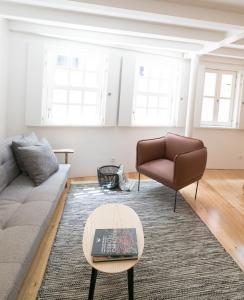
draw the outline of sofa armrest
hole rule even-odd
[[[64,154],[65,156],[65,164],[68,164],[68,154],[73,154],[74,152],[74,150],[72,149],[53,149],[53,152],[56,154]]]
[[[206,166],[207,158],[207,149],[204,147],[201,149],[181,154],[177,155],[176,156],[174,160],[175,164],[174,169],[174,182],[177,187],[177,189],[179,189],[200,179],[202,176],[204,172]]]
[[[165,140],[164,136],[159,138],[143,140],[142,140],[137,143],[136,167],[137,167],[147,162],[157,159],[163,158],[165,150]]]

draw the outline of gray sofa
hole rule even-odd
[[[31,264],[33,258],[52,217],[59,199],[64,189],[68,176],[70,165],[59,165],[59,170],[50,177],[47,181],[36,187],[28,176],[21,174],[17,166],[11,149],[11,145],[13,138],[0,141],[0,300],[6,299],[10,300],[15,299],[18,292]]]

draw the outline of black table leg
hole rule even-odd
[[[88,300],[93,300],[95,288],[96,281],[97,275],[97,270],[93,268],[92,267],[92,271],[90,283],[89,293]]]
[[[134,284],[133,280],[134,282],[133,278],[134,272],[133,267],[131,268],[127,271],[128,279],[128,290],[129,300],[133,300],[134,298],[134,293],[133,288]]]

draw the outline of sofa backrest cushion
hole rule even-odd
[[[16,177],[17,177],[20,172],[20,171],[16,163],[11,147],[13,139],[17,139],[22,137],[18,136],[13,138],[8,138],[0,141],[0,192]]]
[[[170,160],[173,161],[176,155],[179,154],[189,152],[203,148],[204,146],[203,142],[197,139],[182,136],[170,133],[169,132],[166,136],[166,138],[165,157]]]
[[[37,145],[25,147],[19,147],[19,154],[22,161],[25,169],[28,175],[32,180],[36,186],[40,185],[43,182],[49,178],[52,174],[58,170],[59,166],[57,159],[50,146],[46,139],[42,145]]]
[[[26,171],[24,167],[24,164],[19,153],[19,147],[25,147],[29,146],[36,145],[40,144],[38,139],[36,135],[32,132],[31,134],[23,136],[17,139],[15,138],[12,143],[12,149],[18,166],[20,170],[24,173],[26,173]]]

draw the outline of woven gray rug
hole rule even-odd
[[[210,299],[217,300],[244,299],[244,274],[209,231],[184,200],[179,196],[175,214],[173,211],[174,191],[152,181],[148,182],[142,182],[140,192],[135,191],[131,192],[109,191],[101,190],[96,184],[72,185],[52,250],[42,285],[39,291],[38,299],[62,299],[83,300],[87,299],[91,272],[91,268],[85,260],[82,250],[82,238],[83,230],[86,220],[91,212],[100,205],[114,202],[126,204],[133,208],[139,216],[143,224],[145,239],[144,254],[135,268],[135,278],[134,283],[135,299],[145,300],[168,299]],[[98,273],[94,300],[127,300],[127,273],[122,273],[111,275]]]

